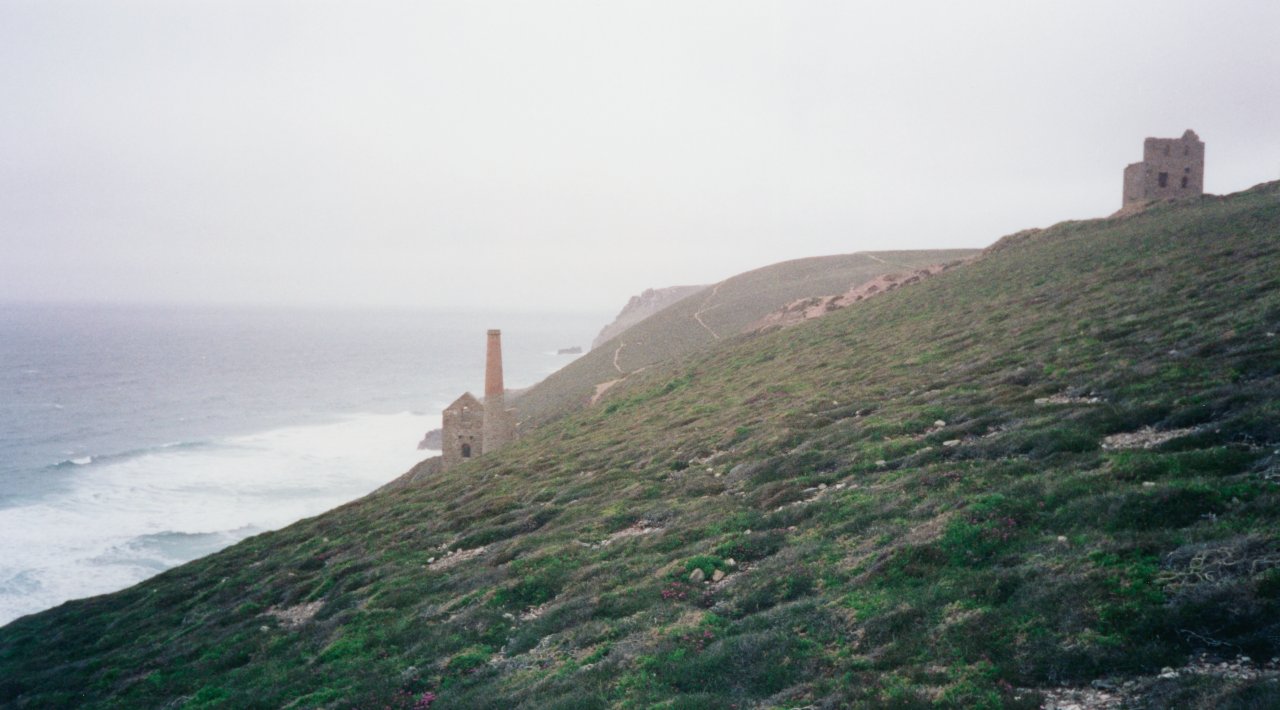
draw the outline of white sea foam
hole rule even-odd
[[[439,426],[439,416],[409,414],[348,416],[330,424],[284,428],[195,446],[173,446],[131,456],[93,458],[92,465],[83,458],[72,459],[75,479],[70,487],[26,505],[0,510],[0,623],[73,599],[122,589],[179,563],[210,553],[258,532],[278,528],[357,498],[401,474],[425,455],[414,448],[424,431]]]

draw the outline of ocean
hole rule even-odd
[[[440,424],[440,410],[464,391],[482,394],[486,329],[502,328],[505,382],[510,389],[531,385],[573,360],[555,350],[575,345],[587,346],[609,314],[453,314],[410,311],[0,304],[0,624],[74,599],[120,590],[176,565],[213,552],[259,532],[279,528],[364,495],[435,452],[416,450],[422,434]]]

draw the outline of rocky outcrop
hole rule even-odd
[[[437,428],[427,432],[417,446],[417,450],[433,450],[438,451],[442,450],[443,444],[443,429]]]
[[[810,297],[794,301],[763,317],[745,328],[746,333],[759,333],[791,326],[804,321],[819,317],[861,301],[918,282],[963,263],[963,261],[956,261],[943,264],[931,265],[907,274],[886,274],[854,287],[840,295]]]
[[[704,286],[674,286],[665,288],[649,289],[631,298],[612,323],[604,327],[593,341],[591,347],[595,348],[611,339],[637,323],[692,294],[705,288]]]

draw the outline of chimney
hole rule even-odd
[[[487,453],[497,450],[514,438],[514,422],[505,405],[502,363],[500,330],[488,330],[485,387],[484,410],[482,426],[483,452]]]
[[[501,331],[496,329],[488,330],[485,385],[485,395],[486,401],[492,401],[495,396],[501,398],[504,392],[501,345]]]

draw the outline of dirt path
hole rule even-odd
[[[702,320],[702,315],[707,312],[718,306],[707,306],[717,294],[722,282],[717,284],[713,287],[712,291],[704,301],[699,310],[695,312],[693,317],[702,328],[712,335],[713,339],[719,340],[720,336]]]
[[[590,401],[590,405],[595,405],[609,388],[623,381],[626,377],[615,379],[597,384],[592,398]]]
[[[621,374],[626,375],[627,373],[619,366],[619,357],[621,352],[625,346],[626,342],[621,342],[615,351],[612,361],[613,367]]]
[[[896,268],[901,268],[909,270],[914,270],[913,267],[909,267],[905,265],[890,262],[870,253],[862,252],[866,257],[882,264]]]

